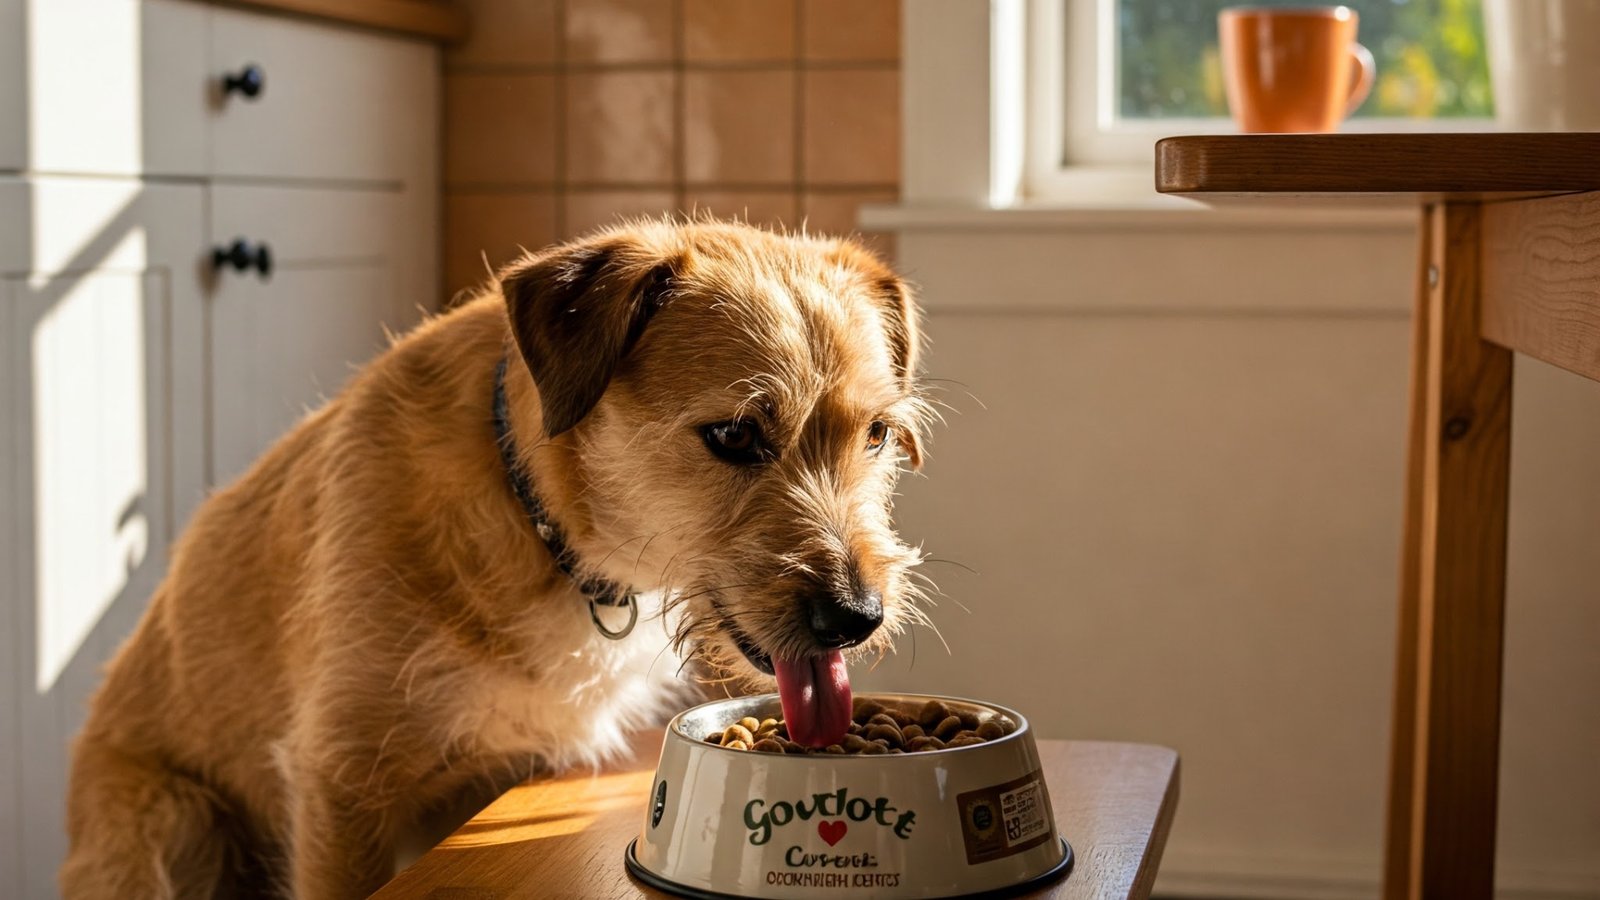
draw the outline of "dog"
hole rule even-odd
[[[60,877],[67,898],[291,896],[305,900],[366,896],[393,875],[396,846],[421,818],[457,798],[539,772],[598,764],[622,750],[627,732],[656,723],[693,698],[694,680],[677,673],[683,663],[748,690],[778,686],[795,740],[820,740],[851,706],[844,657],[880,653],[922,613],[913,568],[921,559],[893,530],[890,505],[901,469],[920,466],[930,410],[919,388],[920,316],[908,285],[858,243],[708,220],[631,222],[515,261],[464,302],[399,339],[194,515],[141,622],[111,662],[74,749],[68,804],[70,851]]]

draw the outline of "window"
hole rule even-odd
[[[1060,170],[1067,166],[1148,163],[1155,139],[1165,134],[1230,131],[1218,51],[1217,12],[1241,0],[1032,0],[1029,12],[1029,194],[1048,194],[1059,187]],[[1346,126],[1348,130],[1486,129],[1493,113],[1480,0],[1343,0],[1360,15],[1359,38],[1377,61],[1377,80],[1369,98]],[[1295,6],[1294,0],[1254,0],[1258,6]]]

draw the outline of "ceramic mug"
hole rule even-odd
[[[1220,47],[1228,105],[1237,124],[1243,132],[1332,132],[1365,101],[1375,79],[1375,64],[1371,53],[1356,41],[1359,16],[1345,5],[1295,8],[1235,7],[1224,9],[1219,16]]]
[[[1485,0],[1484,11],[1497,121],[1507,129],[1522,131],[1600,131],[1600,7],[1600,0]]]

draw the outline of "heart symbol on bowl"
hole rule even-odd
[[[837,821],[820,821],[817,827],[818,835],[830,846],[834,846],[844,837],[848,829],[845,821],[839,820]]]

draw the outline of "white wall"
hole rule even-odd
[[[1146,741],[1171,745],[1183,753],[1183,793],[1158,887],[1163,892],[1284,897],[1374,896],[1380,864],[1400,526],[1414,233],[1404,221],[1231,224],[1212,213],[996,215],[921,225],[908,216],[899,239],[902,267],[921,284],[932,344],[928,367],[955,413],[935,436],[925,478],[908,482],[900,508],[904,532],[941,561],[926,568],[949,596],[934,613],[952,652],[925,631],[863,681],[868,686],[964,693],[1012,704],[1032,716],[1045,736]],[[1600,896],[1600,656],[1592,651],[1600,613],[1600,387],[1528,360],[1518,360],[1500,874],[1513,893]]]

